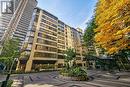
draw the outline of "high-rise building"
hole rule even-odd
[[[85,66],[85,61],[83,61],[85,51],[83,47],[82,46],[82,31],[79,29],[75,29],[69,26],[60,20],[55,16],[46,11],[39,8],[36,8],[34,12],[33,17],[31,21],[28,33],[26,39],[25,43],[24,43],[20,59],[19,60],[17,70],[24,70],[27,72],[32,70],[50,68],[62,68],[64,65],[64,54],[66,49],[67,51],[67,48],[74,48],[77,54],[76,55],[77,60],[76,61],[77,65],[81,66]]]
[[[5,3],[6,5],[6,6],[10,7],[11,5],[10,6],[11,2],[10,0],[0,0],[0,52],[2,47],[2,41],[3,43],[2,38],[4,41],[3,37],[5,33],[5,32],[7,29],[7,27],[13,15],[13,11],[12,13],[5,12],[7,11],[5,10],[9,8],[5,7]],[[14,9],[17,8],[17,5],[16,5],[11,8],[13,8],[12,11],[16,10]],[[20,3],[17,1],[16,1],[15,0],[16,4]],[[9,5],[9,3],[10,3],[10,4]]]
[[[1,46],[3,42],[9,38],[18,38],[20,41],[20,47],[21,47],[25,39],[27,33],[31,18],[32,18],[32,16],[35,6],[36,8],[37,2],[36,0],[6,0],[9,2],[11,2],[12,1],[13,5],[7,4],[5,5],[10,5],[6,7],[8,8],[2,8],[6,10],[6,9],[13,8],[12,11],[14,13],[7,13],[9,12],[3,13],[1,14],[0,19],[1,23],[0,24],[1,24],[0,29],[0,40]],[[4,4],[4,1],[3,2]],[[14,7],[11,7],[12,6]]]

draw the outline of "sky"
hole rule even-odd
[[[87,25],[86,24],[92,17],[93,16],[95,7],[97,0],[37,0],[38,2],[38,7],[39,7],[49,12],[59,18],[60,20],[69,25],[72,27],[76,28],[78,27],[84,30],[85,29]]]

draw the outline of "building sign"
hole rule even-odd
[[[1,14],[13,14],[14,10],[14,1],[12,0],[0,0],[0,1]]]

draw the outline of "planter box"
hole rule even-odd
[[[80,77],[75,77],[67,76],[59,75],[59,78],[66,80],[73,81],[86,81],[86,79],[85,78],[78,76]],[[88,80],[88,79],[87,78],[87,80]]]

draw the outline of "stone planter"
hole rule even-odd
[[[72,81],[84,81],[89,80],[82,77],[83,76],[75,77],[67,76],[59,75],[59,78],[62,79]]]

